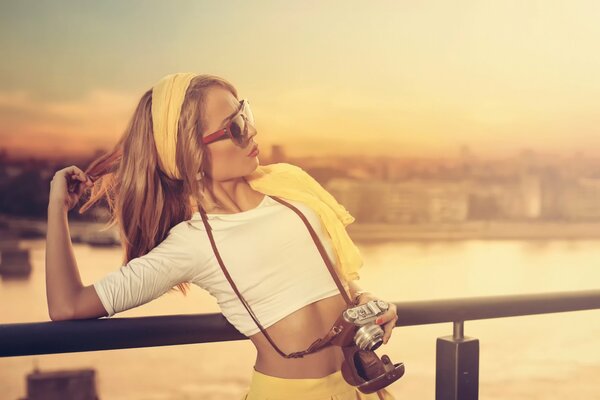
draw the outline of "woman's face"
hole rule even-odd
[[[256,129],[250,125],[249,130],[250,139],[248,145],[243,148],[235,144],[231,139],[221,140],[204,145],[209,153],[209,170],[205,172],[215,181],[221,181],[233,179],[248,175],[254,171],[259,164],[257,156],[247,157],[256,144],[254,137],[257,133]],[[206,123],[206,129],[203,135],[205,137],[225,127],[228,121],[223,121],[239,111],[240,103],[233,94],[226,89],[216,86],[208,89],[205,102],[204,119]]]

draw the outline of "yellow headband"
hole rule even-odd
[[[176,73],[165,76],[153,86],[152,93],[152,105],[153,133],[159,158],[159,166],[163,172],[173,179],[182,179],[177,167],[175,158],[177,142],[177,131],[179,118],[183,101],[188,87],[191,81],[198,74],[192,73]]]

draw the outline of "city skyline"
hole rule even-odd
[[[582,162],[591,162],[595,165],[600,164],[600,156],[589,149],[551,152],[529,147],[523,147],[500,154],[491,155],[477,152],[469,146],[462,144],[441,155],[397,154],[393,152],[387,154],[383,153],[379,154],[364,153],[359,150],[352,151],[347,153],[323,150],[321,154],[307,153],[290,153],[287,146],[280,144],[275,144],[269,147],[260,144],[261,153],[258,157],[262,165],[274,162],[286,162],[307,161],[316,165],[340,165],[351,160],[359,162],[394,160],[401,162],[425,162],[432,166],[441,163],[449,162],[453,164],[465,162],[476,163],[503,162],[507,160],[518,160],[523,161],[544,160],[555,165],[565,162],[583,165]],[[79,152],[65,154],[58,152],[51,154],[20,153],[12,151],[5,146],[0,145],[0,160],[10,161],[31,160],[69,163],[74,162],[87,162],[107,152],[110,148],[98,147],[85,148]]]

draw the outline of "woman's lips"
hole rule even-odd
[[[253,157],[258,155],[259,154],[259,150],[257,145],[248,155],[248,157]]]

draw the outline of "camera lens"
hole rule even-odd
[[[384,333],[382,328],[376,324],[368,324],[358,329],[354,337],[355,344],[360,348],[364,350],[373,350],[379,347],[382,343]]]
[[[373,351],[380,347],[383,343],[383,341],[384,340],[380,339],[375,342],[370,349],[370,350],[374,350]]]

